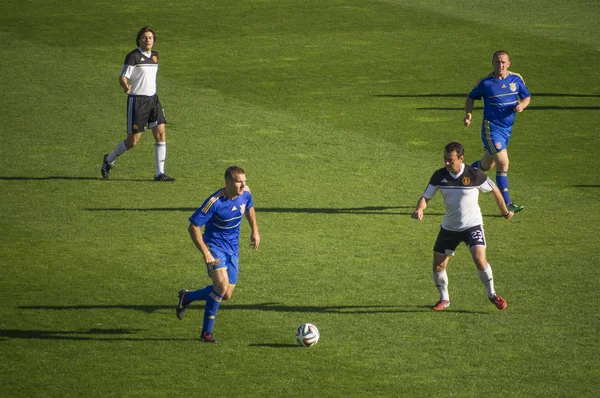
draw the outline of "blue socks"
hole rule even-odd
[[[205,312],[204,313],[204,320],[203,324],[202,333],[207,332],[212,334],[213,327],[215,322],[218,309],[223,298],[224,297],[214,291],[209,294],[209,296],[206,300]]]
[[[472,167],[478,169],[480,168],[480,162],[479,160],[471,164]]]
[[[202,300],[206,302],[204,314],[204,318],[202,332],[207,332],[212,333],[213,327],[215,322],[218,309],[223,298],[223,296],[215,292],[213,285],[210,285],[203,288],[186,294],[186,301],[188,305],[194,301]]]
[[[187,303],[190,303],[194,301],[200,300],[204,301],[205,300],[210,296],[208,295],[214,291],[213,285],[210,285],[192,292],[188,292],[186,295],[186,299]]]
[[[511,203],[508,186],[508,175],[507,177],[508,172],[502,172],[498,171],[496,174],[496,184],[498,187],[503,197],[505,202],[507,205]]]

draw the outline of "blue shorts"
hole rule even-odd
[[[237,281],[239,271],[238,264],[238,256],[221,251],[217,247],[216,249],[210,248],[210,251],[214,258],[220,260],[220,263],[217,265],[211,265],[207,264],[207,270],[209,277],[214,270],[222,269],[226,269],[228,274],[229,282],[230,285],[235,285]]]
[[[508,128],[499,126],[490,121],[484,120],[482,124],[482,129],[481,136],[485,151],[490,155],[493,155],[503,150],[507,149],[511,134],[512,128]]]

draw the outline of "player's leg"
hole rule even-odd
[[[213,281],[214,290],[207,296],[203,324],[200,340],[204,342],[214,343],[216,342],[212,336],[214,324],[215,323],[217,314],[220,304],[224,297],[228,293],[229,285],[229,280],[226,269],[221,268],[211,272],[211,278]]]
[[[482,226],[471,229],[468,243],[467,243],[475,265],[478,271],[478,275],[486,291],[489,300],[501,310],[507,307],[506,299],[504,299],[496,293],[494,287],[493,274],[491,266],[487,261],[486,252],[486,245],[484,232]]]
[[[442,310],[450,306],[450,303],[448,287],[448,277],[446,272],[446,268],[449,261],[460,241],[457,233],[451,232],[441,228],[434,245],[433,256],[433,260],[432,279],[439,293],[440,298],[438,302],[433,306],[433,310],[438,311]]]
[[[448,307],[450,304],[448,288],[448,279],[446,269],[450,256],[448,255],[434,252],[432,279],[439,293],[440,298],[438,302],[434,305],[433,310],[438,311],[442,310]]]
[[[175,179],[165,174],[166,150],[167,152],[166,139],[166,124],[167,122],[164,110],[157,96],[155,96],[153,109],[149,121],[149,127],[152,129],[155,141],[155,178],[154,176],[155,181],[175,181]]]
[[[129,96],[127,100],[127,136],[125,140],[120,142],[110,154],[105,154],[103,160],[103,164],[101,168],[101,173],[104,178],[109,178],[111,170],[116,159],[127,151],[133,148],[139,141],[141,134],[144,130],[148,114],[143,98],[137,97]]]

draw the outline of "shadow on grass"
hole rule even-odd
[[[590,184],[586,184],[588,185],[574,185],[571,187],[580,188],[600,188],[600,185]]]
[[[243,304],[234,304],[224,303],[219,309],[219,311],[244,310],[274,312],[286,312],[293,313],[297,312],[310,313],[361,314],[409,313],[430,312],[431,306],[394,306],[380,305],[362,306],[358,305],[354,306],[350,305],[342,306],[290,306],[277,303]],[[115,310],[131,310],[138,311],[150,314],[158,311],[167,310],[175,312],[175,304],[169,305],[137,305],[117,304],[113,305],[104,304],[100,305],[78,305],[56,306],[41,305],[39,306],[22,306],[17,308],[24,310],[94,310],[98,309]],[[452,309],[447,311],[453,313],[486,314],[486,312],[478,312]],[[201,302],[197,305],[193,305],[192,308],[197,307],[204,308]]]
[[[295,349],[306,348],[304,347],[303,347],[298,344],[278,344],[274,343],[268,344],[260,344],[256,343],[258,344],[249,344],[250,347],[258,347],[279,348],[291,348]]]
[[[435,94],[437,93],[429,94],[383,94],[375,95],[375,97],[407,98],[466,98],[468,92],[463,93],[455,94]],[[531,97],[565,97],[588,98],[600,98],[600,95],[596,94],[578,94],[556,93],[533,93]]]
[[[140,329],[94,329],[70,331],[58,330],[28,330],[6,329],[0,329],[0,339],[30,339],[53,340],[76,340],[85,341],[89,340],[98,341],[192,341],[198,339],[170,338],[150,338],[122,337],[122,335],[132,335],[142,330]],[[115,336],[113,337],[103,337],[105,336]]]
[[[91,181],[106,180],[102,177],[87,177],[65,176],[56,176],[36,177],[14,176],[0,176],[0,180],[11,181],[36,181],[59,180],[66,180]],[[156,182],[152,179],[120,179],[110,179],[105,181],[126,182]]]
[[[600,110],[600,106],[528,106],[526,111],[547,110]],[[464,111],[464,106],[462,107],[422,107],[414,108],[417,110],[429,110],[452,111]],[[481,108],[475,108],[476,110]]]
[[[367,207],[344,208],[261,208],[257,207],[255,208],[258,213],[296,213],[319,214],[362,214],[385,215],[412,215],[415,206],[365,206]],[[133,211],[160,212],[177,211],[194,213],[198,208],[193,207],[159,207],[157,208],[85,208],[86,211]],[[445,213],[427,213],[427,215],[436,216],[441,216]],[[407,209],[407,211],[393,211],[398,209]]]

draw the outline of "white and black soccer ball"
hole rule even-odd
[[[320,334],[316,326],[310,323],[304,323],[297,328],[296,335],[296,340],[299,345],[306,347],[311,347],[317,344],[320,338]]]

